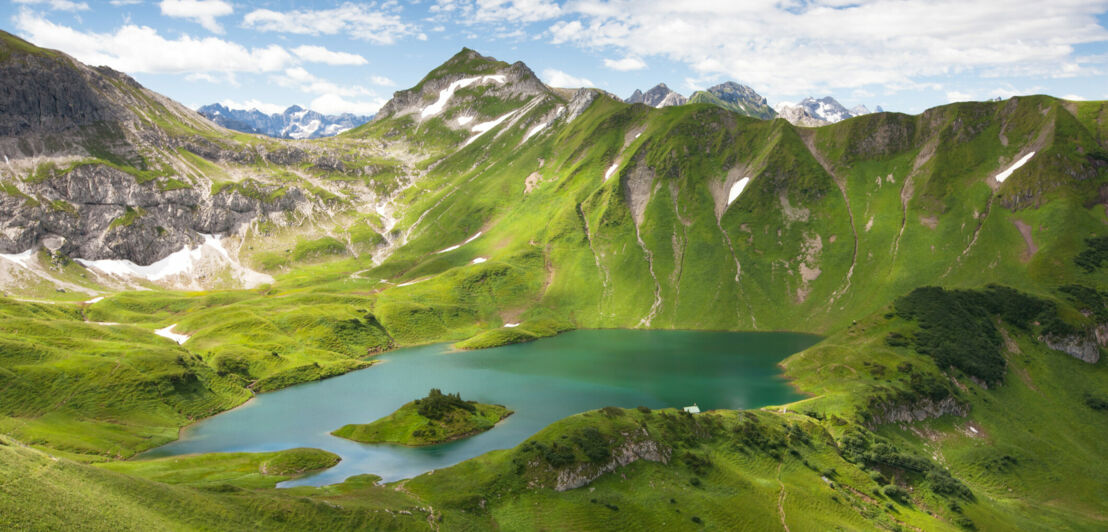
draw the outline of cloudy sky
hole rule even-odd
[[[1075,99],[1108,99],[1108,0],[564,0],[427,0],[407,2],[332,2],[197,0],[0,0],[0,27],[44,47],[60,49],[85,62],[125,71],[147,86],[193,107],[214,102],[275,112],[295,103],[325,112],[373,113],[396,90],[414,85],[426,73],[465,46],[506,61],[524,60],[545,82],[558,86],[594,86],[622,95],[663,82],[684,95],[729,79],[750,85],[774,103],[830,94],[849,107],[858,104],[912,113],[947,102],[1040,93]]]

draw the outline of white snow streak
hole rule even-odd
[[[460,244],[454,245],[436,252],[438,254],[449,252],[460,248],[461,246],[469,243],[481,236],[484,232],[480,231],[467,239]]]
[[[104,299],[104,296],[99,296],[88,300],[84,302],[84,303],[89,305],[94,304]]]
[[[506,79],[505,75],[489,75],[481,77],[467,78],[454,81],[446,88],[440,91],[438,100],[421,111],[421,118],[426,118],[442,112],[454,93],[457,89],[466,87],[475,83],[484,83],[491,81],[501,84],[505,83]]]
[[[521,324],[517,322],[513,323],[508,323],[504,324],[504,327],[507,328],[512,328],[517,327]]]
[[[483,263],[487,261],[487,258],[483,257],[478,257],[472,260],[473,265],[474,264],[479,264]]]
[[[619,165],[619,161],[614,162],[605,173],[604,177],[604,181],[607,181],[615,172]]]
[[[728,196],[727,204],[730,205],[734,200],[738,198],[749,182],[751,177],[744,177],[732,185],[730,190]]]
[[[464,116],[457,118],[457,123],[460,125],[465,125],[471,122],[474,118],[474,116],[470,115],[468,116]]]
[[[224,247],[220,238],[212,235],[202,234],[204,242],[193,250],[186,246],[162,259],[147,266],[139,265],[127,259],[114,259],[88,260],[79,258],[75,259],[85,267],[95,269],[107,274],[122,277],[137,277],[152,281],[161,281],[171,277],[182,275],[191,277],[199,268],[207,251],[209,258],[213,252],[224,262],[231,267],[247,288],[274,281],[272,277],[246,268],[233,259]]]
[[[0,254],[0,258],[2,258],[16,263],[25,268],[32,269],[33,252],[32,248],[17,254]]]
[[[171,331],[177,324],[173,324],[169,326],[161,329],[153,331],[156,334],[174,341],[178,344],[182,344],[189,339],[190,335],[175,333]]]
[[[1013,172],[1025,164],[1036,152],[1032,151],[1024,156],[1004,171],[994,177],[998,183],[1003,183],[1007,178],[1011,176]]]
[[[542,122],[531,129],[526,135],[523,142],[525,142],[538,133],[544,129],[548,124],[548,122]]]

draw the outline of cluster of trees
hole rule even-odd
[[[917,321],[919,328],[912,339],[895,333],[886,340],[892,346],[906,345],[910,341],[917,352],[931,356],[941,368],[954,367],[967,374],[992,384],[1002,381],[1005,369],[1002,338],[994,323],[994,318],[999,318],[1018,329],[1031,332],[1036,326],[1042,334],[1049,336],[1066,336],[1080,331],[1062,320],[1054,302],[1038,298],[1004,286],[990,285],[983,290],[948,290],[938,287],[920,287],[895,302],[896,314],[905,319]]]
[[[476,412],[476,406],[471,402],[466,401],[461,398],[459,393],[449,394],[444,394],[440,389],[432,388],[427,396],[421,399],[415,401],[419,415],[432,420],[441,420],[453,411],[460,409],[471,413]]]

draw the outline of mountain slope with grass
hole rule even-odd
[[[1043,95],[947,105],[916,115],[870,113],[816,129],[754,118],[706,102],[659,108],[625,103],[601,90],[548,88],[526,67],[463,50],[409,89],[399,92],[372,121],[330,139],[287,141],[228,132],[117,75],[4,35],[0,67],[38,87],[60,78],[86,97],[79,113],[32,122],[18,105],[1,117],[5,226],[0,259],[0,424],[10,477],[51,480],[0,484],[0,512],[12,527],[63,528],[110,513],[104,528],[282,528],[615,529],[664,523],[675,528],[830,529],[1101,529],[1105,524],[1103,452],[1108,285],[1103,270],[1108,224],[1108,110],[1104,102],[1070,102]],[[574,328],[674,328],[701,330],[790,330],[824,334],[825,341],[783,362],[786,373],[810,398],[782,407],[701,414],[606,409],[561,420],[521,445],[384,488],[361,476],[327,488],[273,489],[252,474],[264,457],[203,457],[175,462],[86,465],[126,458],[175,438],[180,427],[269,391],[369,366],[378,351],[433,342],[476,348],[537,339]],[[226,478],[227,487],[199,486],[196,478]]]

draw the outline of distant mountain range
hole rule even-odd
[[[200,114],[226,128],[243,132],[261,134],[277,138],[308,139],[333,136],[363,124],[372,119],[372,115],[368,116],[345,113],[338,115],[327,115],[295,105],[290,107],[280,114],[266,114],[256,109],[245,110],[239,109],[231,109],[219,103],[203,106],[197,110]]]
[[[687,98],[671,89],[663,82],[645,92],[637,89],[624,101],[631,104],[638,103],[658,108],[695,103],[707,103],[748,116],[763,119],[771,119],[779,116],[796,125],[805,126],[819,126],[838,122],[844,119],[871,113],[867,106],[861,105],[848,109],[830,96],[819,99],[809,97],[795,104],[781,103],[775,108],[769,106],[767,100],[750,87],[732,81],[728,81],[705,90],[697,91]],[[883,112],[879,105],[875,111]]]

